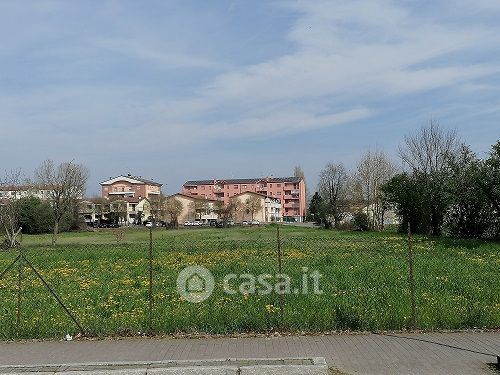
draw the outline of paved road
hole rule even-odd
[[[26,365],[120,361],[198,360],[208,359],[241,358],[325,357],[329,365],[351,374],[491,374],[487,364],[496,363],[497,359],[489,354],[500,354],[500,333],[433,333],[431,334],[400,334],[392,336],[371,334],[300,337],[250,338],[176,339],[131,339],[92,341],[14,343],[0,343],[0,365]],[[453,347],[459,347],[467,350],[460,350]]]

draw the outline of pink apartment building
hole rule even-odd
[[[182,193],[188,195],[203,198],[218,200],[228,204],[231,197],[244,192],[256,192],[274,198],[280,199],[282,207],[282,213],[284,221],[289,220],[303,221],[306,214],[306,207],[305,184],[302,178],[296,177],[267,177],[263,178],[235,179],[221,179],[209,180],[187,181],[182,188]]]

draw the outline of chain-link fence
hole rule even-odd
[[[67,333],[93,335],[128,335],[166,333],[214,333],[223,334],[239,332],[363,330],[399,330],[408,328],[451,329],[478,327],[498,328],[500,324],[500,288],[498,244],[475,246],[469,242],[435,241],[423,238],[411,239],[396,234],[370,235],[343,234],[332,237],[302,237],[277,229],[273,236],[265,238],[229,240],[182,236],[161,237],[153,230],[151,240],[135,243],[81,244],[50,246],[24,246],[15,250],[0,252],[0,334],[2,339],[23,338],[61,337]],[[210,271],[215,282],[213,293],[200,303],[188,302],[179,291],[177,280],[180,272],[188,266],[202,266]]]

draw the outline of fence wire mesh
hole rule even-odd
[[[217,237],[164,236],[159,230],[153,232],[152,249],[148,241],[128,243],[119,239],[114,243],[96,244],[67,244],[54,247],[35,245],[21,247],[26,260],[11,267],[0,280],[0,334],[2,339],[56,337],[79,332],[79,324],[86,335],[133,335],[151,333],[206,333],[267,332],[275,330],[302,331],[364,330],[397,330],[416,327],[421,329],[488,327],[497,329],[500,325],[500,258],[495,246],[467,247],[462,242],[445,244],[422,238],[412,239],[414,275],[410,278],[408,238],[399,235],[363,236],[348,234],[331,237],[306,237],[289,232],[257,238],[243,237],[231,240]],[[205,266],[215,277],[214,293],[202,303],[191,303],[184,300],[177,289],[177,277],[186,266]],[[20,253],[16,250],[0,252],[0,272],[8,268]],[[281,263],[281,273],[289,277],[289,285],[275,287]],[[412,314],[411,285],[415,293],[416,315]],[[316,286],[312,276],[314,271],[321,275]],[[264,279],[273,284],[271,289],[260,281]],[[226,275],[234,274],[229,283],[224,282]],[[49,286],[67,310],[61,307]],[[224,289],[231,285],[231,294]],[[152,277],[150,281],[150,263],[152,267]]]

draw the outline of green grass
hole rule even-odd
[[[271,226],[263,228],[169,230],[154,230],[154,297],[153,330],[158,333],[211,333],[262,332],[278,329],[293,331],[367,330],[405,329],[410,323],[410,306],[406,238],[395,233],[361,233],[326,231],[318,229],[281,227],[284,272],[300,283],[303,267],[321,272],[322,295],[288,295],[284,297],[284,324],[280,319],[280,299],[275,295],[228,295],[223,292],[222,281],[226,273],[277,274],[276,227]],[[148,330],[148,248],[149,234],[148,230],[133,229],[127,230],[119,243],[114,231],[61,234],[57,248],[50,248],[50,236],[23,236],[23,248],[28,258],[67,305],[88,332],[95,335],[134,334]],[[499,242],[461,241],[416,237],[414,241],[417,324],[421,329],[458,329],[476,327],[500,328],[500,246]],[[30,269],[24,264],[20,327],[16,326],[17,282],[17,268],[10,271],[0,283],[0,339],[60,337],[67,333],[74,333],[77,329]],[[213,296],[199,305],[182,301],[176,290],[176,276],[185,267],[193,264],[206,266],[214,274],[217,284]],[[16,257],[15,252],[0,252],[0,272]]]

